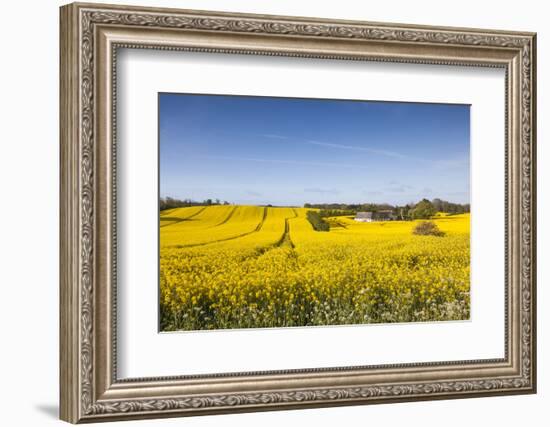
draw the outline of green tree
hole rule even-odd
[[[419,203],[417,203],[410,213],[412,219],[428,219],[435,215],[436,211],[435,207],[430,201],[426,199],[422,199]]]

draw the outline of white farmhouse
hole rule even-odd
[[[386,221],[395,220],[396,216],[390,208],[385,210],[381,210],[376,212],[357,212],[356,216],[353,220],[360,222]]]
[[[355,216],[354,220],[360,222],[372,222],[373,220],[373,212],[357,212],[356,216]]]

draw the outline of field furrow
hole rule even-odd
[[[284,223],[284,232],[281,238],[277,243],[276,246],[279,247],[289,247],[293,249],[295,247],[290,236],[290,221],[292,218],[296,218],[298,215],[295,209],[292,209],[293,215],[294,216],[285,218]]]
[[[220,226],[228,222],[236,211],[237,210],[237,206],[234,206],[233,208],[223,220],[219,223],[213,226],[214,227]]]
[[[193,232],[210,228],[223,221],[235,207],[233,206],[197,206],[199,207],[182,208],[175,213],[169,216],[169,218],[177,221],[169,226],[163,227],[163,234],[167,235],[173,233],[177,234],[182,232],[189,231]]]
[[[209,226],[207,231],[200,227],[175,230],[173,226],[169,233],[161,233],[161,246],[174,246],[180,248],[186,248],[205,245],[237,239],[259,231],[262,227],[267,215],[267,208],[263,208],[252,206],[240,206],[232,209],[226,213],[226,217],[220,223]]]
[[[160,227],[165,227],[177,224],[183,221],[189,220],[195,217],[205,210],[207,208],[199,205],[194,207],[170,209],[161,213],[160,220]]]

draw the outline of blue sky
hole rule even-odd
[[[159,94],[160,175],[160,195],[198,200],[217,198],[238,204],[302,205],[306,203],[362,203],[366,202],[400,204],[438,197],[452,202],[469,203],[470,106],[462,105],[354,101],[259,97],[172,94]]]

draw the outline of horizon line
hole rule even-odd
[[[369,204],[376,205],[383,205],[400,206],[412,204],[416,204],[425,199],[431,202],[437,198],[443,202],[459,205],[471,205],[470,201],[466,202],[458,202],[444,199],[437,197],[431,198],[427,197],[423,197],[416,201],[411,201],[406,203],[378,202],[369,201],[357,202],[305,202],[297,204],[295,203],[273,203],[267,202],[263,203],[245,202],[235,202],[216,197],[211,197],[201,200],[196,200],[189,198],[180,199],[172,196],[160,196],[158,200],[169,198],[183,202],[187,200],[191,203],[199,204],[203,204],[209,199],[213,202],[218,199],[220,203],[210,203],[213,205],[222,205],[226,203],[230,205],[264,206],[281,207],[302,207],[307,204],[312,205],[365,205]]]

